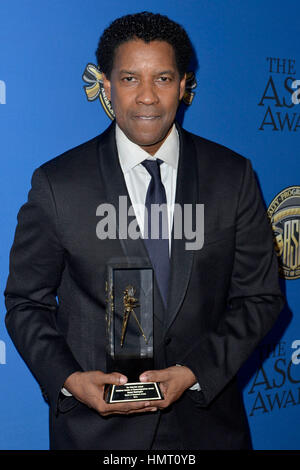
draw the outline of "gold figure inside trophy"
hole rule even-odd
[[[133,309],[139,306],[138,301],[134,296],[135,295],[135,291],[134,287],[130,285],[126,287],[123,298],[124,310],[124,314],[122,326],[121,341],[121,347],[123,347],[126,331],[130,315],[131,313],[134,318],[143,337],[147,345],[148,342],[140,323]]]

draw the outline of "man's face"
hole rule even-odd
[[[176,63],[174,49],[170,44],[164,41],[154,41],[147,43],[139,39],[129,41],[120,45],[115,52],[113,69],[109,81],[104,75],[104,87],[106,95],[111,101],[118,125],[129,139],[140,146],[149,153],[153,155],[158,149],[168,135],[174,121],[179,103],[183,96],[185,88],[185,76],[180,80],[179,74]]]

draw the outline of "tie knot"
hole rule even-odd
[[[163,162],[163,161],[159,159],[153,160],[149,160],[147,159],[143,161],[142,164],[153,178],[155,179],[159,178],[160,180],[160,166]]]

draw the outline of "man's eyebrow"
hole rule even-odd
[[[173,70],[162,70],[164,71],[159,71],[158,74],[166,74],[175,75],[176,72]]]
[[[123,73],[126,74],[136,74],[137,72],[133,70],[128,70],[122,69],[118,72],[121,74]]]
[[[138,75],[140,73],[134,70],[128,70],[122,69],[118,72],[121,74],[122,74]],[[155,72],[155,75],[161,75],[166,74],[175,75],[175,71],[173,70],[161,70],[163,71],[159,71]]]

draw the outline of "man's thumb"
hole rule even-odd
[[[141,382],[154,382],[162,380],[162,372],[159,370],[150,370],[152,371],[147,371],[142,373],[139,378]]]
[[[128,379],[127,378],[126,376],[117,372],[111,372],[113,373],[105,374],[105,383],[115,385],[122,385],[126,383]]]

